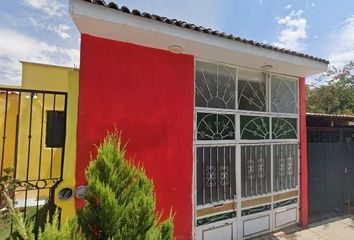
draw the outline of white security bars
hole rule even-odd
[[[264,211],[269,211],[288,204],[297,204],[297,193],[295,198],[282,200],[282,197],[275,197],[262,205],[256,201],[250,205],[236,203],[268,196],[273,196],[289,192],[293,192],[298,189],[298,123],[298,79],[213,62],[197,61],[195,71],[195,173],[197,225],[205,230],[208,224],[239,216],[245,217]],[[232,202],[232,207],[225,207]],[[236,210],[236,206],[242,207]],[[241,184],[236,184],[238,180]]]

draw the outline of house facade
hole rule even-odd
[[[95,148],[108,131],[116,128],[122,131],[128,150],[127,154],[135,163],[144,165],[147,175],[154,181],[158,209],[165,217],[172,210],[175,214],[175,239],[245,239],[294,224],[306,225],[308,220],[305,95],[304,77],[327,70],[328,61],[311,56],[262,44],[184,22],[134,10],[111,3],[107,4],[103,1],[70,0],[70,13],[81,34],[81,51],[79,88],[76,187],[86,186],[84,171]],[[76,198],[76,207],[82,206],[83,201]]]
[[[0,147],[0,178],[5,174],[4,169],[13,168],[13,177],[19,181],[20,185],[13,196],[16,207],[20,207],[24,217],[31,217],[39,212],[43,212],[44,207],[57,205],[60,209],[62,221],[75,214],[74,192],[75,180],[76,148],[76,132],[79,70],[74,68],[27,62],[22,62],[22,77],[20,86],[0,85],[0,131],[2,137]],[[32,188],[25,188],[26,184]]]

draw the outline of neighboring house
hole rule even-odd
[[[305,94],[304,77],[327,70],[328,61],[307,55],[244,39],[184,22],[134,10],[111,3],[107,5],[102,1],[70,0],[70,13],[81,34],[80,87],[79,93],[76,186],[86,185],[84,173],[94,147],[106,135],[107,131],[116,128],[122,131],[128,150],[127,154],[146,168],[147,175],[153,179],[157,198],[157,207],[166,216],[172,209],[175,214],[175,239],[241,239],[248,238],[298,223],[305,226],[308,220]],[[76,200],[76,207],[82,206],[83,200]]]
[[[353,159],[354,153],[354,116],[350,115],[342,115],[307,113],[308,160],[308,176],[309,194],[309,220],[313,221],[342,214],[352,212],[354,201],[354,163]]]
[[[25,216],[28,207],[37,206],[36,212],[46,203],[55,204],[61,208],[61,215],[63,219],[75,213],[73,192],[75,184],[76,134],[77,99],[78,83],[78,69],[26,62],[22,62],[22,79],[20,86],[0,86],[0,178],[4,174],[3,170],[8,167],[14,168],[14,177],[21,181],[22,187],[18,188],[14,198],[17,207],[24,207]],[[59,192],[64,188],[70,188],[72,192],[68,199],[59,198]],[[32,189],[26,189],[24,184],[29,184]]]

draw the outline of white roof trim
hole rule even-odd
[[[144,46],[167,50],[169,45],[180,45],[183,49],[183,53],[193,55],[198,58],[227,63],[261,70],[262,65],[273,65],[272,72],[298,77],[302,77],[326,71],[328,64],[305,58],[258,47],[247,44],[218,37],[168,24],[162,23],[154,20],[136,16],[105,7],[96,5],[80,0],[70,0],[69,5],[71,15],[80,32],[81,33],[114,40],[136,44]]]

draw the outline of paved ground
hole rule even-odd
[[[283,231],[271,234],[265,235],[252,240],[354,240],[354,215],[349,216],[334,218],[312,224],[311,223],[307,229],[302,229],[298,227],[294,227],[286,229]]]

